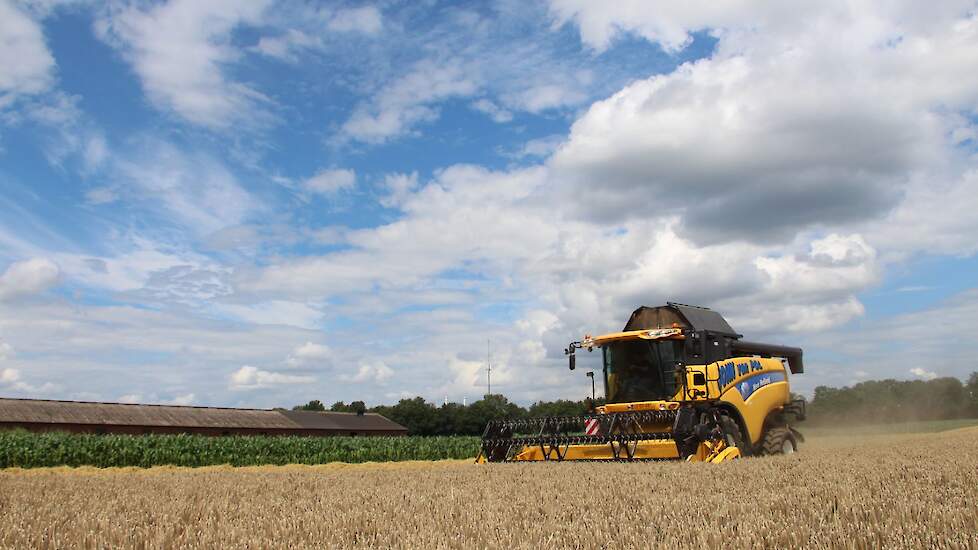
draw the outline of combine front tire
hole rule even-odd
[[[741,431],[738,423],[732,418],[725,414],[720,414],[718,420],[728,446],[737,447],[740,451],[741,456],[747,456],[749,447]]]
[[[797,450],[797,444],[795,438],[788,427],[775,427],[769,429],[765,434],[762,445],[764,455],[792,454]]]

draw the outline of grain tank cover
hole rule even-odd
[[[685,329],[696,331],[707,331],[735,338],[741,338],[740,334],[736,333],[733,329],[720,314],[707,308],[667,302],[667,305],[654,307],[642,306],[634,311],[625,326],[624,331],[642,330],[660,328],[672,328],[674,323]]]

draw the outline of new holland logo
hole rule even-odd
[[[761,388],[775,382],[780,382],[785,380],[785,373],[777,372],[770,372],[766,373],[760,374],[751,377],[744,380],[736,386],[742,397],[745,401],[755,392]]]

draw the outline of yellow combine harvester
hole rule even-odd
[[[594,460],[644,460],[683,459],[691,461],[719,462],[747,455],[792,453],[804,439],[790,424],[805,419],[804,400],[791,400],[787,373],[803,373],[802,349],[748,342],[735,332],[720,314],[709,309],[669,302],[666,306],[638,308],[621,332],[586,338],[568,345],[569,366],[574,370],[577,349],[602,349],[606,403],[585,416],[500,420],[489,422],[483,435],[479,462]]]

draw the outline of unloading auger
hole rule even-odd
[[[572,371],[575,367],[577,350],[602,349],[606,403],[587,415],[489,421],[483,434],[478,462],[557,461],[581,460],[620,461],[680,459],[716,463],[747,455],[793,453],[804,439],[791,425],[805,418],[804,400],[791,400],[787,373],[803,373],[802,349],[743,341],[720,314],[709,309],[670,302],[664,306],[638,308],[632,315],[622,331],[572,342],[565,351]]]

